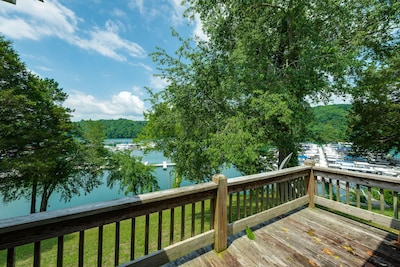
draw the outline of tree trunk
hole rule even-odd
[[[44,187],[41,200],[40,208],[40,212],[42,212],[47,211],[48,203],[50,197],[55,188],[55,184],[46,184]]]
[[[36,203],[37,187],[37,181],[38,180],[34,179],[32,187],[32,191],[31,202],[30,212],[31,214],[36,213]]]
[[[48,199],[49,199],[45,193],[43,193],[42,196],[40,207],[40,212],[42,212],[47,211]]]

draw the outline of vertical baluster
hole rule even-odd
[[[170,245],[174,243],[174,208],[171,208],[170,211]]]
[[[149,235],[150,215],[148,214],[146,214],[145,219],[145,244],[144,255],[148,255],[149,253]]]
[[[136,231],[136,219],[134,216],[131,221],[131,241],[130,250],[131,248],[130,255],[130,259],[133,260],[134,260],[135,256],[135,247]]]
[[[243,202],[244,214],[243,216],[244,218],[247,217],[247,190],[244,190],[243,193],[244,193]]]
[[[265,210],[265,185],[260,188],[261,190],[261,211]]]
[[[318,176],[315,176],[314,181],[314,186],[315,184],[314,189],[314,195],[318,195]]]
[[[368,187],[368,210],[371,211],[372,209],[372,188],[370,187]]]
[[[276,183],[275,185],[274,183],[275,189],[275,197],[274,206],[276,206],[280,205],[281,199],[281,192],[280,188],[281,184],[280,183]]]
[[[288,199],[290,202],[293,198],[293,188],[292,183],[293,185],[293,180],[290,180],[286,183],[288,183]]]
[[[381,214],[384,214],[385,206],[384,196],[384,192],[383,188],[380,188],[380,210]]]
[[[98,229],[98,249],[97,262],[97,266],[100,267],[102,266],[102,262],[103,246],[103,225],[100,225]]]
[[[34,245],[34,261],[33,266],[35,267],[39,267],[40,265],[40,259],[41,261],[40,257],[41,255],[40,249],[41,251],[41,242],[39,241],[40,242],[35,242]]]
[[[58,267],[62,267],[63,265],[63,254],[64,240],[64,236],[60,236],[58,237],[57,246],[57,265]]]
[[[206,201],[202,200],[201,205],[201,233],[204,233],[204,225],[205,209],[205,202]]]
[[[338,180],[336,180],[336,201],[339,202],[340,202],[340,181]]]
[[[289,201],[289,181],[287,181],[283,183],[284,189],[284,203],[285,203]]]
[[[321,177],[321,193],[323,198],[325,198],[325,178],[323,177]]]
[[[253,200],[255,188],[254,190],[253,188],[249,190],[250,192],[249,201],[250,199],[250,215],[253,215]]]
[[[275,189],[276,188],[275,185],[277,184],[271,184],[271,205],[272,203],[271,207],[275,207],[275,192],[276,194]]]
[[[279,204],[283,204],[286,203],[287,199],[287,182],[281,182],[281,203]]]
[[[270,195],[269,190],[270,186],[269,183],[266,187],[266,209],[269,209],[270,201]]]
[[[114,257],[114,266],[118,266],[119,264],[119,256],[120,238],[120,223],[118,220],[116,223],[115,236],[115,240]]]
[[[279,206],[279,205],[283,203],[282,188],[282,183],[277,183],[276,186],[276,200],[275,204]]]
[[[332,200],[333,200],[333,194],[332,183],[332,179],[329,179],[329,199]]]
[[[192,216],[191,227],[191,236],[192,238],[195,234],[195,224],[196,220],[195,211],[195,203],[192,203],[192,214],[191,218]]]
[[[260,189],[262,188],[258,187],[260,188],[256,188],[255,191],[255,200],[256,204],[255,209],[255,213],[258,213],[259,209],[259,197]]]
[[[349,205],[350,203],[350,186],[349,182],[346,182],[346,204]]]
[[[240,191],[236,192],[236,216],[238,221],[241,217],[240,216],[240,192],[238,192]]]
[[[158,242],[157,249],[160,250],[161,250],[162,244],[162,216],[163,212],[161,211],[159,211],[158,216]]]
[[[303,196],[304,196],[303,190],[303,186],[305,189],[305,181],[306,181],[304,176],[297,179],[298,182],[296,187],[297,191],[297,198]]]
[[[393,215],[395,219],[398,219],[398,192],[394,191],[393,194],[393,214],[395,215]]]
[[[78,265],[79,267],[83,267],[84,259],[84,237],[85,239],[84,231],[80,231],[79,234],[79,254]]]
[[[214,198],[212,199],[210,199],[210,230],[213,229],[214,229],[214,223],[215,205],[216,199]]]
[[[233,214],[232,215],[233,211],[233,206],[232,208],[233,202],[233,194],[229,194],[229,203],[228,218],[229,221],[227,222],[231,223],[232,222]]]
[[[360,185],[358,184],[356,184],[356,199],[357,207],[360,208],[360,201],[361,203],[360,198]]]
[[[8,248],[7,253],[7,267],[14,267],[15,265],[15,249],[14,247],[12,248]]]
[[[185,205],[182,205],[181,208],[181,241],[184,240],[185,232]]]

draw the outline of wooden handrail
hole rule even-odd
[[[215,250],[219,252],[226,249],[228,236],[307,204],[312,208],[317,204],[350,214],[400,230],[400,222],[398,218],[397,195],[400,190],[400,180],[390,177],[319,167],[310,162],[308,165],[252,175],[228,179],[221,175],[214,176],[212,182],[155,192],[117,200],[86,205],[78,207],[24,216],[0,221],[0,250],[8,249],[7,260],[10,267],[15,263],[15,247],[26,244],[34,244],[35,262],[40,263],[40,249],[42,240],[54,237],[58,238],[57,266],[62,266],[64,235],[71,233],[79,233],[79,265],[83,264],[85,231],[98,226],[99,235],[98,254],[99,267],[103,258],[102,251],[103,226],[115,222],[115,249],[114,264],[118,266],[120,260],[119,253],[121,222],[125,220],[131,220],[132,231],[135,231],[136,217],[145,216],[145,253],[136,258],[134,251],[131,247],[131,259],[122,266],[140,266],[159,265],[175,259],[202,247],[213,244]],[[394,192],[394,218],[360,209],[360,187],[368,187],[368,199],[371,203],[371,188],[378,188],[382,208],[383,194],[386,189]],[[158,245],[156,250],[149,251],[150,232],[156,230],[150,228],[150,214],[158,217]],[[161,241],[163,213],[169,211],[168,220],[170,220],[170,241],[165,248]],[[348,196],[351,183],[356,192],[357,205],[350,205]],[[209,208],[209,228],[205,230],[205,200]],[[342,192],[338,189],[342,183],[346,186],[346,203],[341,203]],[[194,230],[197,215],[202,226],[200,232]],[[184,225],[186,215],[192,220],[186,233]],[[131,245],[135,243],[135,232],[132,233]],[[177,211],[181,211],[179,219],[175,220]],[[179,233],[175,232],[174,228],[181,229]],[[325,196],[325,185],[329,191]],[[187,205],[191,212],[185,212]]]
[[[327,181],[329,188],[329,199],[326,199],[324,194],[324,188],[322,188],[322,196],[316,195],[315,200],[317,204],[335,210],[387,227],[400,230],[400,222],[398,219],[398,192],[400,192],[400,179],[388,176],[342,170],[324,167],[315,166],[313,170],[315,177],[320,177],[324,187]],[[384,190],[388,190],[393,192],[393,218],[384,215]],[[380,199],[378,200],[381,214],[372,212],[372,204],[373,200],[372,195],[372,187],[379,188]],[[368,198],[367,200],[368,210],[360,209],[360,189],[364,185],[368,190]],[[348,198],[350,184],[355,185],[356,195],[356,207],[350,205]],[[345,183],[346,189],[346,204],[340,202],[340,183]],[[336,201],[332,201],[333,199],[332,188],[336,186]],[[399,231],[398,241],[400,244],[400,233]],[[336,180],[336,185],[333,184],[333,180]]]

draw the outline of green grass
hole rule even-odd
[[[252,214],[280,204],[274,192],[274,204],[270,199],[268,208],[265,201],[264,207],[261,207],[261,192],[258,190],[253,190],[252,201],[250,201],[250,194],[246,194],[246,214],[244,214],[243,198],[243,194],[240,195],[240,202],[237,203],[236,193],[232,197],[232,218],[234,222],[237,218],[237,205],[239,205],[240,218],[251,215],[250,210],[250,203],[252,203]],[[117,224],[113,223],[108,225],[103,225],[103,266],[114,266],[115,229]],[[85,230],[84,255],[84,266],[97,266],[98,228]],[[78,262],[79,240],[79,233],[75,233],[64,236],[64,249],[63,266],[77,266]],[[130,261],[131,226],[132,220],[125,220],[120,222],[120,244],[119,263]],[[57,261],[57,238],[52,238],[41,242],[41,266],[55,266]],[[145,216],[136,217],[135,246],[135,252],[134,257],[138,258],[144,255],[145,245]],[[33,244],[16,247],[16,266],[33,266],[33,255],[34,249]],[[149,253],[157,250],[158,242],[158,213],[154,213],[150,215],[149,248]],[[169,209],[162,212],[162,247],[167,247],[170,243],[170,221],[171,213]],[[181,227],[181,217],[182,211],[181,207],[174,208],[174,238],[173,243],[179,242],[182,238]],[[192,217],[192,204],[185,205],[185,226],[183,240],[191,236]],[[195,235],[201,234],[201,201],[195,204]],[[204,231],[211,229],[210,216],[210,201],[208,199],[205,203],[205,220]],[[6,261],[7,251],[4,250],[0,252],[0,267],[6,266]],[[269,199],[273,196],[270,191]],[[257,209],[256,199],[259,203]],[[229,196],[227,202],[229,206]]]
[[[116,223],[103,226],[103,266],[114,266],[114,255],[115,233]],[[97,266],[97,260],[98,228],[85,230],[84,266]],[[79,233],[75,233],[64,236],[64,253],[63,262],[64,266],[77,266],[78,262],[79,240]],[[131,224],[132,220],[125,220],[120,222],[120,247],[119,262],[122,263],[130,260]],[[52,238],[41,242],[41,266],[55,266],[57,261],[57,238]],[[136,217],[135,259],[144,255],[145,229],[145,216]],[[16,266],[33,266],[33,254],[34,248],[32,244],[16,247]],[[158,240],[158,213],[150,214],[149,249],[149,253],[157,250]],[[162,216],[162,247],[168,246],[170,241],[170,210],[164,210]],[[174,243],[181,240],[181,207],[176,207],[174,213]],[[191,237],[191,227],[192,223],[191,216],[191,204],[185,206],[185,222],[184,239]],[[200,222],[201,224],[201,203],[196,203],[195,228],[195,234],[199,234],[201,229]],[[210,207],[210,201],[205,201],[205,231],[210,229],[209,215]],[[7,251],[4,250],[0,252],[0,266],[6,266],[6,261]]]

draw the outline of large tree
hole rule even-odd
[[[400,152],[400,122],[400,48],[397,46],[387,59],[383,59],[376,63],[371,62],[370,66],[366,69],[357,82],[357,87],[354,91],[354,100],[353,107],[350,114],[349,127],[349,134],[352,141],[354,142],[353,147],[356,152],[360,154],[379,153],[385,155],[391,152]],[[399,45],[400,40],[396,40]]]
[[[398,4],[391,1],[301,1],[218,1],[188,0],[189,8],[186,14],[201,17],[208,40],[193,42],[181,39],[182,45],[173,56],[160,48],[153,54],[160,67],[160,76],[170,83],[162,92],[153,92],[152,108],[146,115],[149,120],[145,137],[153,139],[166,154],[175,161],[178,175],[197,181],[207,180],[212,173],[220,171],[224,164],[233,164],[243,173],[251,173],[265,170],[268,166],[268,148],[272,146],[279,150],[279,163],[290,153],[294,153],[292,164],[296,164],[297,144],[305,139],[307,123],[313,118],[307,100],[327,100],[332,93],[349,93],[355,78],[365,62],[362,57],[368,52],[375,56],[385,55],[386,46],[392,38],[392,32],[398,25]]]
[[[29,72],[21,61],[9,42],[0,37],[0,136],[0,190],[4,201],[9,201],[24,197],[31,200],[31,213],[37,212],[36,200],[41,199],[39,211],[46,211],[48,204],[48,200],[53,192],[58,191],[65,200],[70,199],[73,195],[91,191],[100,182],[97,174],[102,171],[101,167],[104,163],[105,157],[102,142],[90,141],[95,139],[97,135],[79,140],[73,137],[74,132],[70,118],[70,110],[62,106],[67,96],[54,80],[43,79]]]

